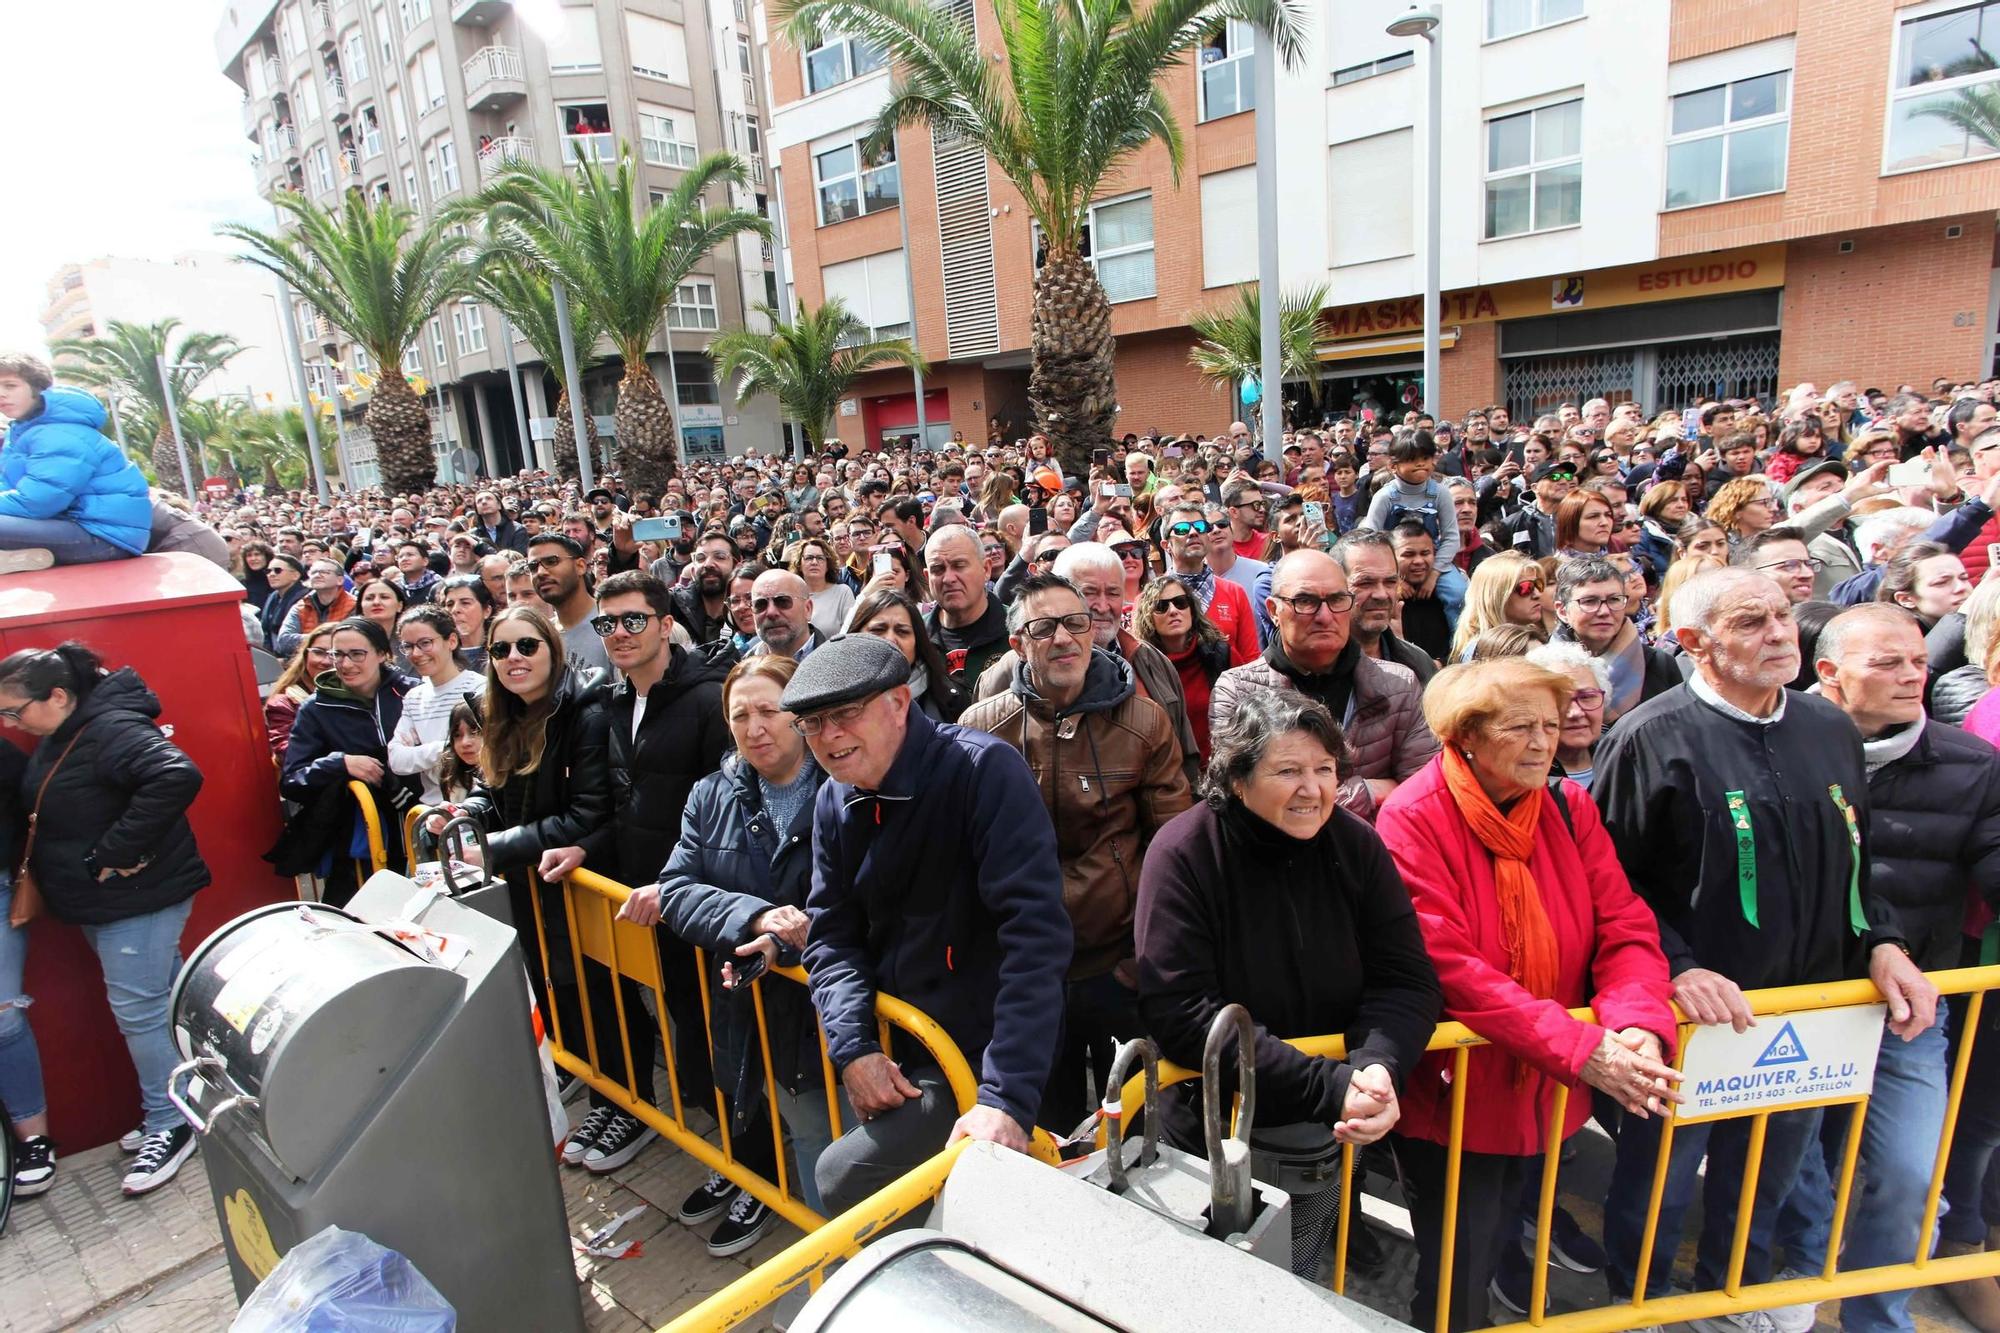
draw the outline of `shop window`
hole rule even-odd
[[[1487,121],[1487,158],[1484,236],[1489,239],[1579,225],[1581,221],[1582,164],[1581,149],[1581,98]]]
[[[1993,129],[1991,108],[2000,92],[2000,0],[1903,19],[1897,26],[1889,123],[1883,166],[1884,173],[1927,168],[2000,154]]]
[[[1493,41],[1581,17],[1584,12],[1584,0],[1486,0],[1486,39]]]
[[[1665,208],[1672,209],[1782,191],[1786,183],[1789,124],[1789,70],[1776,72],[1680,94],[1671,98]]]

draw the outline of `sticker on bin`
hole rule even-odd
[[[1865,1096],[1871,1091],[1885,1025],[1886,1005],[1876,1004],[1766,1018],[1739,1035],[1727,1024],[1697,1027],[1687,1043],[1681,1090],[1687,1101],[1677,1110],[1677,1120],[1687,1122],[1833,1102]]]

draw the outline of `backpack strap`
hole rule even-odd
[[[1562,786],[1564,779],[1558,777],[1549,779],[1547,786],[1548,794],[1552,799],[1573,839],[1575,835],[1574,818]]]

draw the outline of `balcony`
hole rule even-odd
[[[343,147],[336,152],[336,165],[337,181],[344,184],[352,181],[358,173],[358,160],[354,147]]]
[[[275,90],[281,87],[283,82],[283,75],[280,62],[275,55],[265,54],[261,60],[263,86],[268,90]]]
[[[261,133],[261,119],[260,100],[246,95],[241,106],[241,120],[246,136],[253,141],[257,141]]]
[[[595,133],[565,134],[563,155],[564,165],[575,165],[590,161],[606,164],[616,163],[617,157],[616,136],[611,133]]]
[[[492,112],[511,102],[525,97],[526,92],[523,62],[519,50],[502,46],[488,46],[477,51],[464,62],[463,70],[468,110],[475,112]]]
[[[327,109],[332,116],[344,118],[348,113],[348,98],[344,78],[338,70],[329,68],[325,72],[325,80],[327,91]]]
[[[318,43],[326,49],[336,46],[337,35],[333,17],[331,0],[311,0],[308,9],[309,24]]]
[[[516,135],[493,139],[482,146],[477,153],[480,177],[482,181],[490,180],[512,161],[533,161],[533,141]]]
[[[296,134],[292,126],[282,124],[274,127],[271,132],[270,155],[272,159],[298,159],[298,146]]]
[[[483,28],[489,26],[504,14],[510,6],[512,0],[454,0],[451,12],[452,23]]]

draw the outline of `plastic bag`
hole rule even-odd
[[[408,1259],[361,1234],[330,1226],[288,1252],[245,1302],[231,1326],[231,1333],[455,1333],[456,1312]]]

